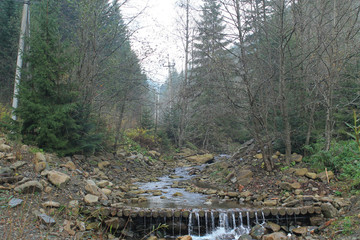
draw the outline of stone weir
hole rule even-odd
[[[107,229],[118,230],[123,234],[125,229],[127,229],[126,233],[131,233],[130,239],[137,239],[136,237],[149,233],[163,224],[167,225],[166,230],[162,229],[164,235],[168,236],[177,236],[185,234],[200,236],[206,235],[221,227],[227,230],[241,229],[245,230],[257,224],[262,224],[268,221],[275,223],[282,226],[309,225],[311,218],[319,218],[322,212],[321,207],[315,206],[305,206],[296,208],[286,208],[282,207],[278,208],[248,209],[154,209],[132,208],[101,208],[92,210],[91,215],[93,220],[102,219],[102,222]]]

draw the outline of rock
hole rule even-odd
[[[323,214],[325,218],[333,218],[337,216],[338,212],[336,208],[330,203],[324,203],[321,205],[321,209]]]
[[[280,183],[279,184],[280,188],[286,190],[290,191],[294,189],[299,189],[301,187],[300,183],[296,182],[294,183],[282,182]]]
[[[102,180],[98,182],[97,181],[96,185],[101,188],[103,188],[110,185],[110,182],[106,180]]]
[[[69,208],[75,208],[79,207],[79,201],[77,200],[73,200],[69,202],[68,205]]]
[[[65,220],[64,223],[64,229],[69,235],[74,236],[76,232],[72,229],[71,228],[71,222],[67,220]]]
[[[188,235],[180,237],[179,237],[175,240],[192,240],[192,237]]]
[[[62,166],[67,168],[73,171],[77,170],[76,169],[76,165],[71,161],[68,161],[66,164],[62,165]]]
[[[295,200],[287,202],[281,205],[284,207],[295,207],[295,206],[300,204],[300,201],[298,200]]]
[[[44,192],[49,193],[53,190],[53,188],[48,186],[46,188],[45,186]]]
[[[41,221],[43,224],[50,225],[54,225],[56,222],[53,218],[45,214],[39,214],[38,217]]]
[[[41,172],[46,169],[46,164],[47,166],[46,162],[37,162],[35,165],[35,170],[37,173]]]
[[[162,192],[160,191],[155,191],[154,193],[153,191],[153,196],[161,196],[162,194]]]
[[[187,157],[195,155],[196,153],[195,151],[188,148],[185,148],[181,149],[181,152],[177,154],[178,156]]]
[[[238,197],[239,193],[237,192],[228,192],[227,195],[228,196],[232,198]]]
[[[257,154],[254,156],[255,158],[260,160],[261,158],[262,160],[263,156],[260,152],[259,154]]]
[[[286,233],[280,232],[274,232],[274,233],[266,235],[263,236],[262,240],[286,240],[288,239],[286,235],[284,234]]]
[[[214,158],[215,157],[211,154],[205,154],[203,155],[198,155],[187,157],[186,160],[197,163],[198,164],[203,164],[211,162]]]
[[[27,193],[42,192],[43,188],[43,186],[37,181],[29,181],[14,188],[14,191],[20,193]]]
[[[148,240],[157,240],[159,239],[155,236],[150,236],[150,237],[146,239]]]
[[[23,201],[22,199],[14,198],[13,198],[9,201],[8,205],[12,208],[17,206],[21,204]]]
[[[174,197],[178,197],[183,196],[183,194],[179,192],[177,192],[172,195]]]
[[[153,150],[148,152],[152,157],[159,157],[162,155],[158,152]]]
[[[239,238],[238,240],[252,240],[253,239],[250,235],[246,234],[242,234]]]
[[[335,198],[334,201],[336,205],[337,205],[341,208],[347,207],[351,205],[351,202],[349,200],[342,198]]]
[[[11,148],[10,146],[3,143],[4,144],[0,144],[0,152],[8,152],[12,149]]]
[[[37,152],[35,155],[34,159],[36,163],[39,162],[46,162],[46,158],[44,154],[40,152]]]
[[[323,172],[322,172],[318,174],[317,173],[317,178],[321,180],[322,182],[327,183],[327,176],[325,171]],[[334,177],[334,173],[331,171],[327,171],[328,176],[329,180],[329,181],[333,179]]]
[[[125,227],[126,223],[125,219],[116,217],[112,217],[114,218],[111,218],[107,220],[105,220],[105,223],[108,227],[113,229],[114,230],[119,229],[123,229]]]
[[[295,171],[295,175],[298,176],[304,176],[307,172],[308,174],[308,169],[306,168],[302,168],[300,169],[296,169]]]
[[[71,177],[66,174],[59,172],[52,170],[54,171],[49,171],[47,176],[49,181],[54,185],[58,187],[64,187],[68,181],[70,181]]]
[[[266,200],[263,202],[264,206],[271,207],[272,206],[276,206],[277,204],[277,200]]]
[[[240,195],[242,197],[248,197],[252,195],[253,194],[249,191],[244,191],[246,192],[241,192]]]
[[[265,233],[266,235],[266,229],[260,225],[256,225],[251,229],[250,233],[250,237],[251,236],[255,239],[260,240]]]
[[[111,190],[106,188],[102,188],[101,191],[107,196],[111,195],[112,191]]]
[[[90,222],[92,223],[88,223],[86,227],[86,230],[91,230],[98,229],[100,226],[101,225],[97,222]]]
[[[91,205],[97,203],[99,199],[99,197],[91,194],[87,194],[84,198],[85,203],[89,205]]]
[[[304,175],[307,177],[314,180],[317,178],[317,174],[316,173],[308,172]]]
[[[58,208],[60,207],[60,203],[58,202],[52,201],[48,201],[43,203],[42,202],[42,206],[46,208],[47,207],[54,208]]]
[[[298,235],[304,235],[306,234],[308,230],[307,227],[300,227],[292,229],[292,232]]]
[[[302,162],[303,156],[295,153],[294,152],[291,156],[291,161],[296,161],[294,162],[298,163]]]
[[[281,227],[281,226],[272,222],[267,222],[265,227],[271,230],[272,232],[276,232],[280,231]]]
[[[98,164],[98,168],[102,170],[111,165],[112,164],[108,161],[102,161],[104,162],[99,162]]]
[[[13,174],[13,170],[12,169],[7,167],[2,167],[4,168],[0,168],[0,175],[12,175]]]
[[[108,198],[103,192],[95,183],[95,182],[91,180],[88,180],[86,181],[87,183],[85,187],[85,190],[93,195],[100,197],[105,200],[109,199]]]
[[[324,221],[324,219],[323,218],[318,216],[313,216],[315,217],[310,217],[310,222],[311,226],[320,226]]]
[[[18,161],[16,162],[10,166],[10,168],[15,170],[27,164],[25,161]]]
[[[246,170],[241,170],[236,173],[237,175],[237,181],[238,185],[242,185],[244,186],[248,184],[252,181],[253,173],[251,170],[244,169]]]

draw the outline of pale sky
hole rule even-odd
[[[139,58],[142,59],[141,63],[147,75],[155,82],[164,82],[168,75],[168,69],[164,66],[168,65],[168,54],[171,62],[174,61],[178,70],[183,69],[183,51],[182,42],[179,36],[179,32],[178,13],[180,10],[175,4],[180,0],[130,0],[122,9],[122,11],[125,21],[141,12],[142,12],[129,26],[130,31],[135,31],[131,39],[133,48],[137,53]]]

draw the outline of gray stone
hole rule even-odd
[[[8,202],[10,203],[8,203],[10,207],[13,207],[11,208],[18,206],[19,205],[24,201],[22,199],[14,198],[13,198]]]
[[[324,203],[321,205],[321,209],[323,214],[325,218],[333,218],[337,216],[338,215],[338,211],[337,210],[331,203]]]
[[[304,235],[306,234],[308,230],[307,227],[300,227],[292,229],[292,232],[298,235]]]
[[[276,232],[280,231],[281,227],[281,226],[272,222],[267,222],[265,225],[266,228],[271,230],[272,232]]]
[[[85,204],[86,202],[89,206],[90,205],[97,203],[99,199],[99,197],[94,195],[88,194],[84,197]]]
[[[43,186],[37,181],[30,181],[15,187],[14,191],[16,192],[23,193],[28,193],[41,192],[43,190]]]
[[[265,233],[266,235],[266,229],[260,225],[257,225],[253,227],[250,232],[250,236],[251,236],[255,239],[260,240]]]
[[[288,239],[285,233],[281,232],[276,232],[266,235],[263,236],[262,240],[286,240]]]
[[[62,187],[72,178],[66,174],[60,172],[54,171],[49,171],[47,175],[49,181],[56,186],[61,187]]]
[[[39,214],[38,217],[42,222],[43,224],[50,225],[54,225],[56,222],[53,218],[45,214]]]
[[[58,202],[52,201],[48,201],[43,203],[42,202],[42,206],[46,208],[47,207],[54,208],[58,208],[60,207],[60,203]]]
[[[27,164],[25,161],[18,161],[14,163],[10,166],[10,168],[15,170]]]
[[[250,235],[246,234],[244,234],[240,236],[238,240],[252,240],[253,239]]]

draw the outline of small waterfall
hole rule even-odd
[[[259,224],[258,213],[256,211],[255,214],[256,224]]]
[[[242,212],[239,212],[239,218],[240,228],[243,229],[244,229],[243,223]]]
[[[199,212],[195,212],[196,220],[197,218],[198,228],[198,236],[201,236],[201,226]]]
[[[191,235],[192,231],[192,213],[189,214],[188,230],[188,235]]]
[[[215,229],[215,220],[213,211],[211,211],[211,217],[212,225],[212,229],[210,230],[214,231]]]
[[[176,211],[172,210],[172,236],[176,235],[175,234],[175,219],[174,212]]]
[[[262,210],[261,214],[262,213],[263,220],[262,224],[264,225],[266,221],[265,218],[264,212]]]
[[[233,226],[234,230],[236,227],[236,223],[235,212],[232,212],[232,216]]]
[[[209,233],[208,224],[208,213],[206,210],[205,215],[205,221],[206,235],[210,234]]]
[[[247,227],[250,228],[251,227],[250,220],[250,216],[248,211],[247,214]]]

